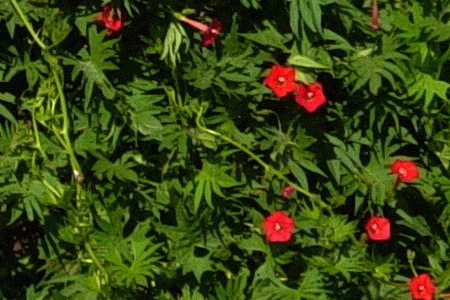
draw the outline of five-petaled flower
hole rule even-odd
[[[289,185],[288,185],[286,186],[285,186],[282,192],[282,196],[286,198],[290,196],[295,190],[293,186]]]
[[[93,20],[101,23],[108,29],[107,36],[108,36],[118,31],[123,27],[124,21],[124,15],[122,11],[119,7],[116,7],[108,3],[109,4],[105,4],[102,8],[102,14]]]
[[[411,295],[413,299],[432,300],[434,292],[435,292],[435,287],[429,275],[427,274],[421,274],[421,275],[411,278],[409,284]]]
[[[372,216],[367,222],[365,225],[365,230],[366,230],[368,234],[370,239],[373,240],[377,241],[388,240],[390,237],[390,223],[389,219],[382,217],[376,216]]]
[[[263,226],[267,240],[271,242],[285,242],[290,240],[292,235],[293,230],[295,225],[294,220],[284,213],[285,212],[277,211],[265,218],[263,222]]]
[[[307,85],[302,83],[298,84],[297,92],[295,98],[296,102],[303,107],[309,112],[311,113],[321,106],[327,102],[326,98],[323,92],[322,86],[319,82]]]
[[[419,171],[415,163],[411,161],[403,160],[399,160],[397,159],[390,167],[391,172],[397,175],[398,180],[402,182],[409,182],[419,177],[420,176]]]
[[[290,67],[286,67],[279,65],[273,65],[270,72],[266,78],[264,79],[264,83],[273,91],[278,98],[284,97],[289,93],[294,91],[297,89],[297,85],[295,81],[295,69]]]
[[[208,25],[188,18],[184,16],[179,14],[175,14],[175,17],[201,31],[202,42],[202,46],[205,47],[209,46],[213,44],[223,28],[221,22],[217,19],[212,19],[211,23]]]

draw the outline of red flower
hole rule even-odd
[[[289,185],[288,185],[286,186],[285,186],[282,192],[282,196],[286,198],[290,196],[295,190],[293,186]]]
[[[205,47],[209,46],[213,44],[223,28],[221,22],[217,19],[213,19],[209,26],[208,26],[207,30],[202,33],[202,46]]]
[[[295,82],[295,69],[290,67],[286,67],[278,65],[273,65],[269,74],[264,80],[264,82],[268,87],[272,89],[276,96],[280,98],[286,96],[290,92],[296,91],[297,85]]]
[[[327,101],[322,89],[322,84],[318,83],[307,85],[301,83],[298,86],[297,93],[295,97],[296,102],[300,105],[304,107],[307,111],[311,113],[315,111],[319,107],[326,103]]]
[[[405,160],[399,160],[397,159],[390,167],[391,172],[397,175],[398,176],[398,180],[402,182],[409,182],[419,177],[419,171],[417,167],[414,162]]]
[[[270,242],[283,242],[287,241],[291,239],[293,229],[295,224],[293,219],[292,219],[284,213],[280,211],[277,211],[264,219],[263,223],[263,227],[265,231],[266,237]]]
[[[409,286],[411,294],[413,299],[432,300],[433,296],[433,294],[435,291],[435,287],[429,275],[427,274],[422,274],[420,275],[410,279]]]
[[[367,221],[365,225],[365,229],[367,232],[371,240],[379,241],[384,240],[388,240],[390,237],[390,223],[389,219],[383,217],[373,216]]]
[[[221,22],[217,19],[213,19],[211,23],[208,25],[199,22],[188,18],[182,15],[178,14],[174,14],[177,18],[186,23],[198,29],[203,33],[201,33],[202,39],[202,46],[205,47],[209,46],[213,44],[223,28]]]
[[[110,4],[105,4],[102,8],[102,14],[94,19],[94,20],[99,22],[103,24],[108,30],[107,34],[108,36],[115,32],[119,31],[123,26],[124,22],[124,17],[122,12],[121,9]]]

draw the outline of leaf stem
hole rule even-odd
[[[25,26],[35,41],[39,46],[41,49],[45,50],[48,48],[37,35],[28,19],[19,5],[16,0],[10,0],[11,3],[18,14],[20,18],[23,22]]]
[[[203,112],[203,108],[201,106],[200,111],[197,112],[196,123],[200,130],[208,133],[218,137],[231,144],[248,155],[261,165],[266,171],[268,171],[284,181],[288,184],[292,186],[297,191],[311,199],[316,198],[318,195],[313,194],[302,188],[298,185],[289,179],[281,172],[265,162],[258,156],[250,150],[244,146],[232,139],[216,131],[210,129],[202,125],[201,118]]]

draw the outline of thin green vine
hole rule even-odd
[[[10,0],[10,2],[14,8],[27,29],[32,37],[42,50],[47,50],[48,48],[38,36],[36,32],[34,30],[31,24],[16,0]]]
[[[309,192],[293,182],[288,178],[281,172],[265,162],[253,152],[244,146],[230,138],[216,131],[212,130],[208,128],[203,125],[201,119],[203,112],[203,107],[200,107],[200,110],[197,112],[196,123],[199,129],[210,134],[218,137],[231,144],[248,155],[252,158],[258,163],[268,172],[273,174],[285,182],[293,187],[297,191],[311,199],[319,198],[314,194]]]
[[[92,249],[92,248],[89,242],[86,240],[84,244],[85,248],[90,256],[93,262],[100,271],[100,272],[104,274],[106,282],[108,279],[108,274],[104,267],[100,262]]]

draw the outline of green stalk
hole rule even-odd
[[[197,126],[203,131],[218,137],[231,144],[248,155],[263,167],[267,171],[273,174],[284,181],[288,184],[292,186],[297,191],[311,199],[317,198],[317,195],[313,194],[302,188],[298,185],[289,179],[281,172],[265,162],[259,157],[250,150],[245,147],[239,143],[228,137],[223,135],[218,132],[205,127],[201,123],[201,118],[203,111],[201,107],[200,110],[197,114],[196,121]]]
[[[90,243],[86,240],[84,244],[85,248],[87,251],[92,260],[98,269],[104,274],[106,279],[107,279],[107,275],[108,275],[105,269],[98,259],[91,247]]]
[[[39,136],[39,133],[36,120],[35,113],[35,109],[33,106],[32,110],[32,114],[31,116],[32,118],[33,130],[35,137],[36,142],[36,146],[44,159],[48,161],[48,157],[44,150],[42,148]]]
[[[19,5],[16,0],[10,0],[11,3],[18,14],[20,18],[23,22],[25,26],[35,41],[39,46],[41,49],[45,50],[48,48],[42,41],[38,36],[34,30],[31,24]]]
[[[69,135],[70,129],[70,122],[67,107],[66,100],[60,79],[58,74],[56,70],[56,66],[51,66],[52,71],[55,82],[60,100],[61,107],[63,118],[63,126],[62,133],[64,141],[63,145],[68,153],[72,165],[73,175],[81,174],[81,169],[79,164],[75,156],[74,152]]]
[[[176,73],[176,69],[174,68],[172,68],[171,72],[174,80],[175,86],[176,99],[178,104],[178,107],[181,108],[183,107],[182,99],[180,91],[180,86],[177,74]]]

